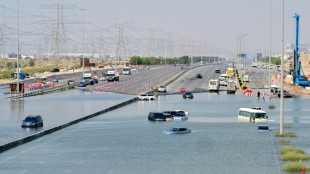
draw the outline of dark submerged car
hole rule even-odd
[[[183,94],[183,98],[193,98],[193,94],[190,92],[186,92]]]
[[[43,120],[41,116],[39,115],[30,115],[26,117],[25,120],[24,119],[21,126],[24,128],[25,127],[43,127]]]
[[[159,112],[150,112],[148,116],[148,120],[153,121],[167,121],[172,120],[172,116],[170,114],[166,114]]]

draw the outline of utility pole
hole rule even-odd
[[[85,26],[84,21],[85,23],[84,15],[84,11],[87,9],[84,8],[79,9],[82,10],[83,16],[83,28],[82,26],[83,30],[82,38],[83,50],[83,55],[82,56],[83,60],[82,65],[83,65],[82,72],[82,77],[84,77],[84,65],[85,67],[84,63],[85,63],[84,57],[85,59],[84,53],[85,55],[84,50],[84,31],[85,33],[84,24]]]

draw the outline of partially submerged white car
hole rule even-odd
[[[155,100],[155,95],[153,94],[143,94],[139,96],[138,99],[141,100]]]

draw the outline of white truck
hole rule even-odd
[[[119,81],[119,73],[115,70],[113,71],[108,71],[107,76],[107,81]]]
[[[231,80],[230,79],[227,83],[227,93],[230,94],[234,94],[236,92],[236,88],[235,81]]]
[[[227,81],[228,75],[226,74],[221,74],[219,78],[220,87],[221,86],[227,86]]]
[[[123,75],[130,75],[131,73],[131,68],[129,67],[124,67],[123,70]]]
[[[90,84],[92,79],[92,73],[84,73],[83,80],[86,84]]]

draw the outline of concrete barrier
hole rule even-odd
[[[0,146],[0,153],[1,153],[10,149],[29,142],[39,138],[46,135],[53,133],[57,131],[65,128],[78,123],[85,120],[98,116],[107,112],[112,111],[121,107],[125,106],[134,102],[138,100],[138,99],[139,98],[135,97],[131,99],[120,103],[108,108],[97,112],[86,116],[69,122],[55,127],[51,128],[35,134],[22,138],[6,144]]]

